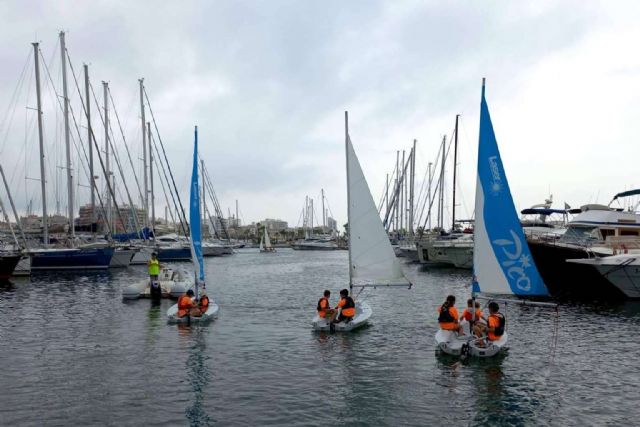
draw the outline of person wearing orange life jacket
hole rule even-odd
[[[178,299],[178,317],[184,317],[189,314],[190,314],[195,305],[192,299],[194,295],[194,291],[190,289]]]
[[[489,341],[495,341],[499,340],[503,336],[505,331],[506,321],[505,317],[499,311],[499,305],[495,302],[491,302],[488,306],[490,314],[488,318],[487,337]]]
[[[318,300],[317,307],[318,316],[322,318],[326,318],[330,322],[334,320],[337,314],[337,310],[331,308],[329,300],[331,294],[329,290],[325,290],[322,297]]]
[[[444,330],[449,330],[458,332],[459,335],[464,335],[463,329],[459,322],[459,317],[457,309],[454,307],[455,303],[455,296],[449,295],[446,300],[438,310],[439,314],[438,320],[440,328]]]
[[[473,299],[468,299],[467,303],[467,307],[463,311],[462,315],[459,320],[465,320],[471,323],[474,320],[473,315],[473,310],[470,308],[474,305],[473,303]],[[481,321],[485,321],[482,311],[480,308],[480,302],[475,302],[475,322]]]
[[[351,321],[356,315],[355,304],[354,300],[350,297],[347,289],[342,289],[340,292],[340,300],[335,309],[340,309],[340,312],[336,319],[333,323],[338,323],[343,322],[347,323]]]
[[[203,294],[200,299],[198,305],[199,310],[201,314],[206,312],[209,306],[210,302],[210,301],[207,295],[203,293]]]

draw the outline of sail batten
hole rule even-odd
[[[346,142],[347,148],[348,178],[348,218],[350,250],[350,266],[353,285],[409,285],[410,283],[404,276],[399,263],[392,248],[360,165],[348,134]]]
[[[535,265],[517,215],[501,158],[485,97],[484,83],[482,89],[478,157],[478,173],[475,204],[476,220],[474,228],[474,290],[486,293],[523,295],[521,296],[549,295],[546,287]]]

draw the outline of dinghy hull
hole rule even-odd
[[[175,304],[168,309],[167,313],[168,319],[168,323],[173,324],[203,324],[211,321],[217,317],[219,311],[219,307],[216,303],[210,302],[209,307],[206,312],[201,315],[203,316],[190,316],[178,317],[178,304]]]
[[[350,322],[346,323],[342,322],[335,324],[334,332],[349,332],[364,326],[367,324],[372,314],[372,309],[365,301],[356,301],[356,315]],[[317,315],[313,318],[312,323],[313,329],[317,331],[330,331],[331,329],[330,324],[327,319],[321,317]]]

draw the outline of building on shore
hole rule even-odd
[[[127,205],[119,206],[120,216],[115,206],[112,209],[112,214],[113,233],[121,233],[136,231],[136,219],[139,229],[144,228],[146,215],[144,210],[135,206],[132,208]],[[94,210],[95,212],[95,222],[98,232],[105,233],[109,230],[106,225],[106,213],[101,207],[88,204],[80,207],[79,213],[79,217],[75,220],[77,228],[82,229],[91,230],[94,219]]]
[[[337,221],[333,218],[331,217],[327,217],[327,227],[329,231],[338,231],[337,225]]]
[[[261,222],[261,225],[267,228],[268,231],[273,232],[280,232],[286,230],[288,227],[288,223],[285,221],[278,219],[271,219],[267,218]]]

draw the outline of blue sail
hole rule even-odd
[[[194,133],[195,137],[194,146],[193,164],[190,193],[190,234],[192,257],[198,282],[204,282],[205,277],[204,272],[204,264],[202,252],[200,206],[200,194],[198,180],[198,134],[196,125]]]
[[[478,177],[476,189],[476,202],[475,206],[476,218],[474,233],[474,290],[486,293],[523,295],[521,296],[549,295],[546,287],[535,265],[517,215],[500,155],[485,96],[485,89],[483,81],[481,104],[478,158]]]

